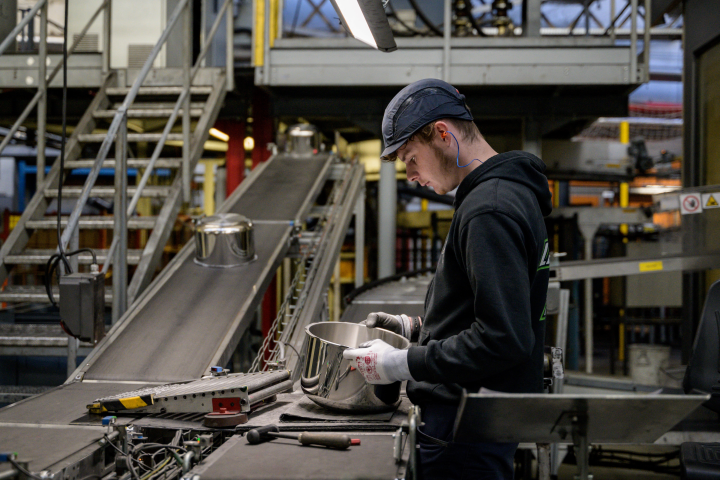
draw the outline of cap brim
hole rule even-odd
[[[407,135],[402,137],[398,139],[389,146],[386,147],[382,152],[380,156],[381,159],[385,159],[390,155],[395,152],[405,144],[411,135]]]

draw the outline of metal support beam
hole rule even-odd
[[[541,17],[541,0],[525,0],[523,3],[523,12],[522,37],[538,38],[540,37]]]
[[[127,210],[127,118],[124,118],[119,128],[116,141],[114,224],[114,237],[118,239],[113,262],[113,278],[112,282],[113,290],[112,323],[115,324],[122,316],[127,309]]]
[[[190,149],[190,94],[185,96],[183,104],[182,129],[183,139],[182,156],[183,154],[182,170],[183,202],[189,203],[191,195]],[[192,55],[192,41],[191,37],[192,31],[192,24],[191,13],[192,3],[188,2],[183,13],[183,90],[189,92],[191,81]]]
[[[38,103],[37,110],[37,129],[36,133],[37,149],[37,164],[36,187],[39,191],[44,180],[46,159],[45,157],[47,113],[47,34],[48,12],[48,6],[46,1],[41,10],[40,23],[40,35],[38,61],[38,89],[41,96]]]
[[[584,283],[584,289],[585,297],[584,301],[585,315],[585,350],[586,362],[585,369],[587,373],[592,373],[593,369],[593,300],[592,279],[587,278]],[[588,261],[592,260],[592,252],[593,238],[585,238],[585,260]]]
[[[451,37],[452,2],[452,0],[444,0],[444,20],[443,43],[443,80],[449,83],[450,79]]]
[[[630,50],[630,75],[631,83],[635,83],[638,77],[637,58],[637,22],[638,4],[638,0],[631,0],[631,28],[630,37],[631,41]]]
[[[108,74],[110,70],[111,58],[111,21],[112,1],[108,1],[103,16],[103,33],[102,70],[104,75]]]
[[[225,9],[226,7],[226,70],[227,90],[231,92],[234,88],[234,34],[233,3],[226,2]]]
[[[378,277],[383,278],[395,274],[396,232],[397,200],[397,193],[396,172],[395,163],[387,162],[381,162],[380,175],[378,194],[379,221],[378,230]]]
[[[365,261],[364,257],[365,233],[365,188],[363,186],[360,196],[358,199],[355,209],[355,278],[354,283],[356,289],[364,284],[364,267]]]

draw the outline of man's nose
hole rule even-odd
[[[408,180],[408,181],[413,182],[418,180],[418,176],[417,173],[408,169],[406,171],[406,176]]]

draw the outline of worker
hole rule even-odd
[[[406,165],[407,179],[445,194],[457,188],[454,201],[455,213],[426,296],[424,318],[372,312],[364,322],[370,328],[380,327],[401,334],[418,344],[402,351],[378,339],[344,351],[344,357],[373,385],[407,380],[407,395],[413,403],[420,406],[423,425],[419,430],[419,460],[422,479],[512,479],[516,443],[452,443],[456,414],[463,389],[476,394],[481,388],[508,393],[542,393],[546,296],[549,276],[548,240],[543,217],[551,213],[551,196],[541,159],[527,152],[515,151],[497,154],[480,133],[462,94],[449,84],[432,78],[413,83],[400,91],[386,108],[381,126],[385,149],[381,156],[384,161],[399,159]]]

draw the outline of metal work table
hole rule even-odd
[[[361,439],[361,445],[351,447],[347,450],[334,450],[323,447],[306,447],[293,440],[281,439],[258,445],[249,445],[244,437],[236,435],[190,472],[206,480],[243,479],[261,480],[270,479],[302,479],[325,480],[344,478],[387,479],[402,478],[406,463],[396,464],[393,458],[393,447],[394,439],[392,433],[351,433],[350,437]]]

